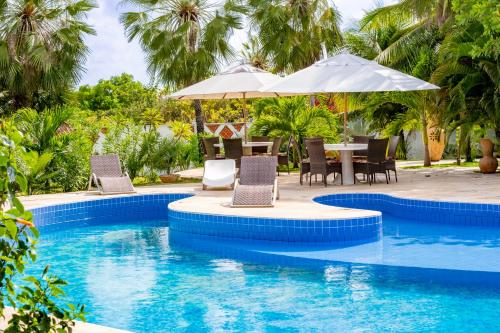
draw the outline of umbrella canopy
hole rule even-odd
[[[243,98],[243,110],[245,126],[245,143],[247,139],[247,126],[246,126],[248,114],[246,106],[246,98],[273,97],[279,96],[277,93],[260,91],[264,86],[274,84],[282,80],[281,77],[247,64],[241,64],[230,68],[212,77],[171,94],[169,98],[181,100],[188,99],[192,100],[199,99],[224,99]]]
[[[177,99],[221,99],[244,98],[274,97],[279,96],[275,93],[260,90],[265,86],[277,83],[282,80],[282,78],[269,72],[259,69],[248,64],[242,64],[230,68],[212,77],[171,94],[168,98]]]
[[[357,92],[411,91],[440,89],[439,87],[414,77],[381,65],[374,61],[369,60],[344,52],[335,56],[321,60],[310,66],[286,77],[279,82],[262,88],[263,92],[271,92],[281,96],[302,95],[309,95],[321,93],[345,93],[344,119],[344,141],[347,145],[347,114],[348,110],[347,94]]]
[[[374,61],[370,61],[360,57],[344,52],[332,57],[319,61],[308,67],[286,77],[281,81],[263,88],[264,92],[272,92],[281,95],[291,95],[325,93],[379,92],[390,91],[407,91],[440,89],[439,87],[414,77],[381,65]]]

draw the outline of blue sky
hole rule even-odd
[[[114,75],[118,75],[124,72],[131,73],[136,79],[145,83],[149,82],[143,55],[141,47],[134,41],[129,44],[124,34],[124,30],[119,22],[119,15],[125,9],[120,5],[120,0],[97,0],[99,8],[93,9],[89,14],[88,19],[90,23],[97,31],[97,35],[88,37],[87,42],[90,48],[90,53],[87,59],[86,68],[87,70],[83,77],[81,84],[93,84],[97,83],[99,79],[106,79]],[[343,20],[343,27],[345,27],[357,19],[361,18],[365,10],[372,9],[379,0],[334,0],[335,4],[341,13]],[[234,35],[231,41],[236,48],[246,39],[246,32],[240,31]],[[386,0],[385,3],[393,2],[393,0]]]

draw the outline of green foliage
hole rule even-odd
[[[138,39],[145,52],[149,71],[153,77],[168,86],[175,88],[192,84],[206,78],[210,74],[217,70],[221,59],[227,59],[234,54],[228,39],[234,30],[242,28],[241,15],[245,9],[235,1],[227,1],[222,4],[212,4],[205,0],[154,1],[146,0],[130,0],[128,2],[144,10],[139,12],[126,12],[120,17],[129,40]]]
[[[130,123],[113,127],[108,133],[103,144],[104,153],[117,153],[120,157],[125,169],[132,180],[138,177],[143,176],[152,181],[156,180],[159,173],[165,173],[169,174],[178,169],[183,169],[189,167],[192,162],[197,163],[197,141],[193,142],[192,135],[188,141],[180,137],[164,138],[160,137],[159,133],[155,131],[144,131],[141,126]]]
[[[16,190],[27,191],[28,182],[24,175],[18,170],[14,156],[19,149],[15,147],[22,142],[22,135],[9,123],[2,123],[0,129],[0,255],[2,259],[0,263],[0,312],[3,316],[7,304],[13,307],[15,311],[5,331],[9,333],[20,332],[69,332],[74,324],[75,319],[84,320],[84,307],[70,305],[63,307],[56,304],[55,300],[65,295],[61,287],[67,283],[57,277],[48,275],[48,267],[43,271],[41,279],[32,276],[24,277],[21,283],[14,284],[14,279],[19,279],[28,264],[36,260],[36,251],[35,247],[38,236],[38,231],[33,225],[31,212],[25,210],[22,204],[15,196]],[[39,161],[40,165],[45,162]]]
[[[87,85],[81,86],[75,94],[74,99],[80,109],[91,110],[100,114],[112,115],[120,112],[128,116],[138,120],[143,112],[150,108],[155,107],[157,102],[157,90],[153,87],[146,87],[140,82],[134,80],[132,75],[123,73],[119,76],[112,77],[108,80],[101,80],[94,86]]]
[[[47,152],[40,154],[36,151],[23,152],[20,159],[20,168],[25,176],[27,181],[27,194],[32,195],[35,189],[49,189],[50,184],[49,180],[57,173],[49,170],[49,165],[54,157],[53,153]]]
[[[192,130],[192,126],[188,123],[177,121],[173,121],[169,123],[170,130],[171,130],[174,137],[178,139],[188,140],[188,139],[192,137],[193,133]]]
[[[151,108],[147,108],[141,115],[141,122],[151,130],[155,130],[159,127],[158,126],[164,123],[164,119],[162,113],[157,109]]]
[[[1,103],[13,110],[22,107],[36,107],[41,110],[48,103],[60,100],[65,91],[79,81],[88,49],[84,42],[84,36],[94,34],[94,30],[82,20],[86,13],[96,6],[92,0],[69,1],[57,0],[15,0],[0,2],[0,79]]]
[[[481,33],[476,37],[471,45],[472,51],[471,49],[470,55],[475,58],[480,57],[493,57],[498,58],[500,51],[500,27],[499,6],[497,0],[452,0],[452,6],[456,14],[455,18],[458,26],[468,26],[471,21],[477,21],[481,26]]]
[[[250,130],[252,133],[271,136],[283,136],[286,140],[292,135],[298,142],[302,142],[304,138],[311,137],[320,136],[324,137],[326,141],[331,142],[337,140],[337,123],[335,117],[329,109],[324,107],[312,107],[308,106],[308,97],[300,97],[265,99],[255,101],[254,106],[254,115],[255,119]]]
[[[261,62],[266,63],[268,58],[276,72],[288,72],[305,68],[321,58],[322,54],[322,43],[330,52],[342,45],[341,31],[339,27],[340,15],[331,2],[324,0],[302,1],[254,0],[248,0],[249,16],[252,27],[258,37],[260,59],[267,59]]]
[[[16,156],[23,171],[28,177],[28,184],[29,194],[51,191],[73,191],[83,189],[88,179],[89,171],[89,160],[97,134],[97,125],[90,119],[86,119],[85,114],[77,109],[65,107],[45,110],[39,113],[32,109],[22,109],[13,116],[13,121],[18,129],[24,134],[23,144],[28,152],[19,151]]]

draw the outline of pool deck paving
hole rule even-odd
[[[189,208],[194,212],[208,212],[214,214],[220,214],[254,216],[295,216],[315,218],[316,216],[320,218],[327,214],[359,214],[354,210],[336,209],[332,210],[323,208],[319,204],[312,202],[313,198],[321,195],[341,193],[382,193],[404,198],[446,201],[485,203],[493,203],[500,204],[500,174],[482,174],[474,172],[472,168],[459,168],[455,167],[436,169],[399,169],[398,174],[398,182],[396,183],[393,176],[389,185],[379,176],[377,184],[371,185],[361,183],[349,186],[333,185],[331,176],[327,188],[319,180],[316,184],[313,178],[312,187],[304,181],[304,185],[299,184],[297,172],[290,175],[282,172],[278,179],[280,198],[274,208],[232,208],[227,205],[231,199],[232,190],[228,189],[203,191],[200,183],[188,184],[162,184],[136,187],[138,194],[165,193],[189,193],[196,194],[196,199],[192,198],[183,200],[191,203]],[[71,193],[49,194],[21,197],[21,201],[29,208],[49,205],[82,201],[104,199],[117,196],[100,195],[96,192],[73,192]],[[189,177],[200,176],[200,169],[189,170]],[[188,204],[183,204],[186,209]]]

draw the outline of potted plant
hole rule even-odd
[[[161,181],[165,183],[172,183],[178,180],[179,176],[173,173],[178,164],[178,155],[180,148],[180,144],[178,140],[170,138],[164,138],[159,141],[155,150],[152,156],[152,161],[153,167],[161,172],[160,177]]]

